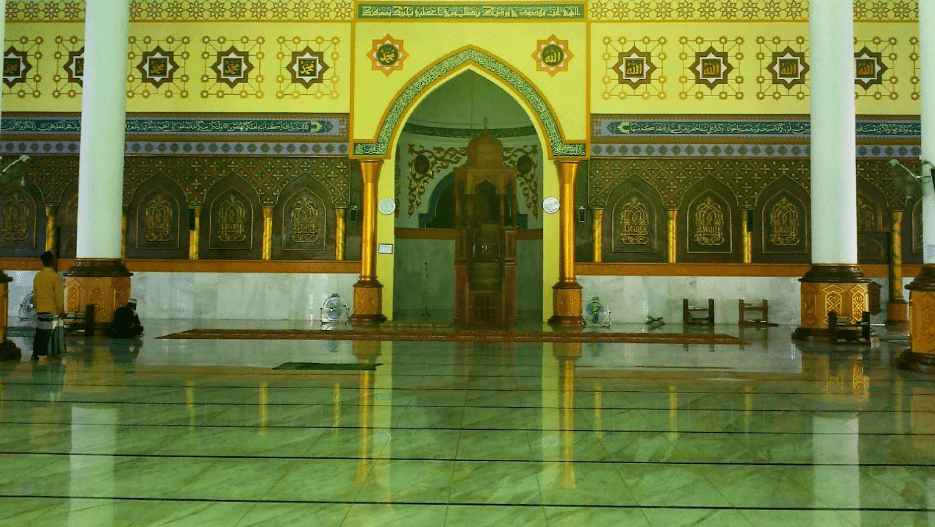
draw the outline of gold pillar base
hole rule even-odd
[[[910,348],[899,357],[897,364],[900,368],[927,372],[935,363],[935,264],[924,264],[918,276],[906,288],[910,290],[909,324],[910,328]]]
[[[855,324],[861,320],[862,313],[868,310],[869,295],[867,284],[871,281],[863,275],[859,265],[834,265],[814,264],[800,281],[801,285],[801,325],[793,332],[793,339],[800,340],[826,339],[828,335],[828,314],[833,311],[837,313],[839,320],[845,321],[849,324]]]
[[[889,302],[887,306],[887,319],[885,323],[886,327],[909,327],[909,312],[908,308],[909,304],[904,300],[895,300]]]
[[[560,282],[553,286],[553,315],[548,319],[548,323],[552,325],[566,327],[579,327],[583,325],[582,312],[582,286],[575,281],[573,282]]]
[[[98,259],[80,259],[67,271],[63,273],[65,277],[65,312],[85,312],[87,304],[94,304],[94,319],[96,328],[106,328],[111,322],[116,309],[127,304],[130,297],[130,279],[132,275],[124,265],[122,260]]]
[[[382,314],[382,293],[383,285],[375,279],[371,278],[361,278],[354,286],[354,312],[350,318],[349,323],[356,326],[377,324],[386,321],[386,316]]]

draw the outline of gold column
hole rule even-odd
[[[361,272],[360,279],[354,286],[354,312],[350,319],[351,324],[371,324],[385,321],[386,317],[382,313],[382,286],[376,276],[376,225],[377,203],[377,187],[383,159],[359,159],[362,181],[362,193]]]
[[[891,240],[889,268],[889,302],[887,306],[887,314],[886,327],[904,327],[909,325],[908,305],[903,294],[902,275],[902,241],[901,234],[903,211],[891,211]]]
[[[669,425],[670,433],[669,435],[670,439],[676,439],[678,436],[678,394],[676,386],[668,386],[669,398]]]
[[[195,380],[187,380],[186,383],[185,393],[186,401],[186,408],[189,414],[189,428],[190,432],[194,430],[195,426]]]
[[[667,220],[667,259],[668,263],[676,263],[677,257],[677,224],[678,210],[666,210]]]
[[[272,252],[272,247],[273,207],[269,206],[263,206],[263,228],[262,251],[262,260],[271,260]]]
[[[45,228],[46,232],[46,237],[45,250],[57,253],[56,248],[57,244],[56,231],[57,206],[49,205],[45,206],[46,220],[46,224]]]
[[[194,228],[190,232],[190,238],[189,259],[194,260],[199,260],[199,243],[200,219],[202,207],[200,206],[194,206]]]
[[[258,434],[262,436],[266,435],[268,422],[268,390],[269,386],[268,382],[264,381],[259,384],[258,403],[258,415],[259,421]]]
[[[592,208],[592,227],[593,249],[593,262],[598,263],[602,262],[602,231],[603,209],[599,208]]]
[[[550,324],[566,326],[580,326],[582,322],[581,314],[582,306],[582,287],[576,282],[575,267],[575,235],[574,231],[575,223],[575,203],[574,199],[575,181],[579,164],[579,160],[555,160],[558,171],[560,187],[560,251],[559,281],[553,288],[553,316],[548,320]]]
[[[346,212],[347,208],[336,208],[335,211],[336,220],[335,229],[335,260],[341,261],[345,259]]]
[[[750,232],[750,228],[747,211],[743,210],[741,215],[742,221],[743,245],[743,263],[747,264],[752,263],[752,233]]]

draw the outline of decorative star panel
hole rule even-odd
[[[744,57],[742,50],[744,40],[741,36],[731,39],[724,36],[714,39],[699,37],[693,39],[683,36],[678,39],[683,48],[678,57],[682,61],[683,73],[679,78],[681,86],[680,99],[685,100],[691,97],[700,100],[707,98],[716,97],[722,100],[733,98],[739,100],[745,96],[741,90],[744,79],[741,75],[731,74],[739,71]]]
[[[372,63],[372,69],[381,71],[387,76],[396,71],[401,71],[403,68],[403,64],[408,55],[403,46],[403,40],[396,40],[388,34],[381,39],[376,39],[372,41],[373,45],[367,55],[370,59]]]
[[[537,65],[537,71],[544,71],[548,73],[552,76],[561,71],[567,71],[569,61],[573,58],[573,54],[570,52],[567,40],[559,40],[554,34],[544,40],[538,40],[536,48],[532,55]]]
[[[853,5],[854,21],[906,21],[918,19],[918,0],[854,0]]]
[[[54,40],[56,47],[53,56],[56,62],[55,73],[52,77],[53,84],[52,95],[55,98],[65,97],[74,98],[82,93],[84,69],[84,39],[73,35],[68,37],[56,36]]]
[[[898,58],[896,47],[898,41],[894,36],[886,39],[876,36],[867,40],[855,39],[855,94],[858,99],[871,97],[875,100],[889,99],[894,101],[899,98],[898,87],[898,78],[896,74],[895,65]]]
[[[913,73],[910,82],[912,86],[912,92],[910,96],[912,100],[919,100],[921,96],[920,87],[920,79],[921,71],[919,47],[919,37],[913,37],[909,39],[912,49],[909,57],[912,63],[912,69]]]
[[[769,98],[776,100],[793,97],[799,100],[803,100],[809,95],[808,74],[809,69],[806,37],[798,36],[793,39],[786,39],[776,36],[769,39],[760,35],[756,40],[759,47],[756,56],[759,63],[760,72],[756,79],[758,86],[757,99],[762,100]]]
[[[320,35],[313,39],[303,39],[298,36],[288,39],[282,36],[277,39],[279,50],[277,57],[280,63],[280,73],[277,77],[278,89],[275,96],[279,99],[289,97],[296,99],[305,96],[312,96],[318,99],[328,98],[336,100],[339,96],[337,89],[339,81],[335,68],[340,55],[338,51],[340,40],[338,36],[326,37]]]
[[[44,41],[42,37],[30,38],[24,36],[18,39],[4,41],[3,76],[3,95],[15,95],[20,98],[31,96],[38,99],[41,95],[39,87],[42,78],[39,73],[42,56],[41,46]]]
[[[625,37],[614,38],[606,36],[602,39],[605,46],[602,56],[606,70],[602,80],[604,87],[602,96],[606,101],[615,97],[622,100],[632,97],[639,97],[645,100],[655,97],[661,100],[666,98],[665,85],[667,78],[664,73],[664,65],[667,55],[665,48],[667,41],[665,37],[653,38],[645,36],[638,40],[632,40]]]
[[[204,69],[201,78],[202,83],[201,98],[215,97],[220,98],[232,95],[245,99],[249,97],[263,98],[262,85],[265,79],[262,73],[261,65],[265,54],[262,48],[266,40],[262,37],[251,38],[246,35],[233,40],[223,36],[214,38],[205,36],[202,40],[205,46],[202,55],[204,62]]]
[[[185,98],[189,97],[188,84],[190,77],[186,71],[190,54],[188,47],[191,42],[188,36],[180,37],[168,36],[163,39],[156,39],[149,36],[137,37],[132,35],[129,39],[128,63],[128,84],[127,97],[141,96],[147,98],[153,95],[161,94],[166,98]]]
[[[591,20],[626,21],[705,21],[728,22],[744,21],[748,22],[765,21],[807,21],[808,5],[807,0],[616,0],[603,0],[589,2],[589,15]]]

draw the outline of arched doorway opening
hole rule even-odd
[[[468,69],[449,79],[426,96],[412,112],[399,133],[394,154],[395,192],[396,199],[393,304],[393,320],[451,321],[454,317],[455,279],[455,248],[453,170],[467,162],[467,145],[486,127],[503,143],[504,163],[517,169],[516,195],[517,214],[521,230],[517,237],[517,312],[519,320],[541,321],[543,284],[542,211],[538,205],[542,200],[544,151],[535,127],[523,108],[501,86]]]

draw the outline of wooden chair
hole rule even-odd
[[[763,299],[761,304],[757,305],[752,303],[747,303],[743,299],[738,300],[739,320],[738,325],[743,326],[759,327],[778,326],[769,322],[768,307],[768,301]],[[747,318],[752,316],[756,318]]]
[[[707,303],[707,307],[699,307],[689,306],[689,299],[683,299],[683,324],[687,326],[709,325],[714,326],[714,299],[708,299]]]

